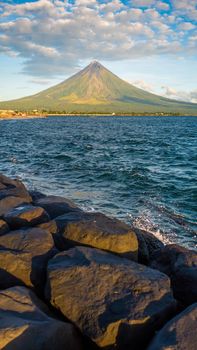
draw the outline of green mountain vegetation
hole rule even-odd
[[[57,85],[34,95],[15,100],[3,102],[0,103],[0,109],[9,109],[21,111],[31,111],[35,110],[44,111],[48,113],[101,113],[130,114],[134,113],[145,114],[143,113],[151,114],[160,113],[197,115],[197,104],[173,100],[168,99],[148,92],[138,88],[124,81],[104,67],[99,62],[95,61],[76,74],[61,83]]]

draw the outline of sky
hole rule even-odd
[[[197,102],[197,0],[77,0],[33,0],[29,1],[21,0],[0,0],[0,97],[1,101],[30,95],[54,85],[64,80],[84,67],[92,60],[97,60],[113,72],[125,80],[143,89],[172,98],[193,102]]]

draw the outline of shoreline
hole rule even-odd
[[[164,117],[197,117],[197,115],[190,115],[182,114],[184,115],[174,114],[166,114],[162,113],[152,114],[117,114],[115,115],[106,113],[100,114],[87,114],[89,113],[80,114],[74,113],[76,114],[69,114],[71,113],[63,114],[59,113],[59,114],[31,115],[32,114],[23,116],[13,115],[0,116],[0,121],[5,120],[16,120],[35,119],[41,119],[53,117],[111,117],[115,118],[122,117],[159,117],[157,118]]]

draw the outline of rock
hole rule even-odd
[[[80,336],[74,326],[68,323],[62,322],[52,317],[48,309],[36,296],[33,292],[24,287],[14,287],[0,292],[0,317],[1,321],[0,326],[0,349],[9,350],[52,350],[56,349],[61,350],[82,350],[82,348]]]
[[[30,190],[29,193],[31,195],[33,202],[41,198],[43,198],[47,196],[39,191],[35,190]]]
[[[138,241],[139,246],[138,251],[138,261],[143,264],[148,265],[150,264],[151,259],[156,251],[164,247],[164,244],[156,237],[152,234],[146,231],[140,229],[134,228],[133,227],[133,231],[136,233]]]
[[[197,302],[189,307],[184,311],[168,322],[158,333],[153,340],[147,350],[197,350]]]
[[[17,229],[23,227],[36,226],[36,225],[44,223],[50,220],[49,216],[45,210],[43,208],[30,205],[23,205],[25,206],[20,206],[16,208],[14,208],[7,212],[4,216],[5,221],[7,222],[12,229]]]
[[[75,213],[70,213],[56,218],[57,225],[59,229],[59,233],[56,237],[56,242],[59,248],[63,250],[77,245],[82,245],[94,247],[112,252],[137,261],[138,247],[138,242],[135,234],[128,225],[116,219],[112,219],[100,213],[93,213],[77,212]],[[59,243],[57,239],[57,238],[59,238]]]
[[[197,251],[187,249],[178,245],[172,244],[165,247],[157,252],[152,262],[151,263],[151,267],[161,271],[168,275],[171,279],[174,296],[184,304],[188,305],[193,303],[197,301]]]
[[[40,223],[37,227],[41,228],[41,229],[45,230],[52,235],[54,235],[58,233],[58,228],[56,223],[55,220],[52,220],[45,223],[41,224]]]
[[[81,211],[73,202],[69,200],[62,197],[56,196],[44,196],[46,197],[42,197],[34,201],[34,205],[42,207],[46,210],[49,215],[51,219],[53,219],[66,213],[76,211]]]
[[[6,222],[5,221],[0,219],[0,235],[7,233],[9,230],[9,228]]]
[[[0,186],[1,184],[0,191],[0,218],[4,218],[2,217],[10,210],[22,204],[27,203],[31,203],[32,199],[22,182],[18,180],[13,180],[8,178],[1,174],[0,175]]]
[[[0,289],[3,289],[11,287],[15,285],[25,285],[29,287],[35,287],[39,292],[43,290],[46,276],[46,266],[49,259],[57,252],[54,247],[53,237],[48,232],[38,228],[32,228],[32,229],[12,231],[4,235],[0,236]]]
[[[48,262],[48,277],[45,295],[52,305],[59,310],[82,331],[82,333],[92,339],[100,348],[125,350],[126,349],[138,350],[148,342],[155,330],[163,324],[174,309],[176,303],[171,293],[169,277],[157,271],[131,261],[106,252],[91,248],[83,247],[76,247],[64,252],[60,253]]]

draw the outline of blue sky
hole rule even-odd
[[[36,0],[32,1],[16,0],[0,1],[0,100],[12,99],[38,92],[63,80],[83,67],[91,61],[97,59],[108,68],[121,77],[139,87],[172,98],[197,102],[197,0],[115,0],[111,1],[103,0]]]

